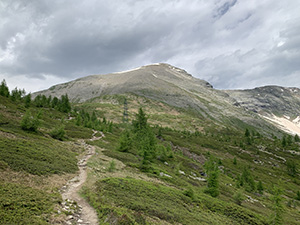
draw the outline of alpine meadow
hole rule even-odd
[[[300,224],[300,182],[299,177],[300,155],[300,89],[275,86],[267,86],[243,90],[217,90],[209,83],[194,77],[184,70],[165,63],[160,63],[140,67],[132,70],[109,74],[93,75],[53,86],[46,90],[28,94],[22,89],[9,90],[5,80],[0,84],[0,224],[204,224]]]

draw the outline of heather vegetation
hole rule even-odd
[[[294,224],[298,216],[296,211],[300,204],[296,200],[299,183],[292,175],[299,162],[298,156],[286,152],[289,148],[299,152],[299,146],[294,138],[283,148],[282,143],[283,137],[287,139],[289,135],[275,136],[263,135],[251,126],[238,129],[228,127],[220,129],[216,126],[207,126],[202,132],[197,131],[179,130],[159,126],[159,124],[150,124],[151,118],[143,108],[139,108],[132,119],[132,123],[118,124],[114,132],[107,134],[103,141],[93,142],[98,146],[105,149],[104,153],[108,156],[121,161],[126,164],[128,170],[137,169],[151,177],[154,177],[164,182],[170,190],[163,192],[159,184],[153,183],[145,183],[135,178],[121,179],[113,178],[101,179],[95,184],[98,188],[96,192],[92,189],[85,189],[84,194],[89,201],[98,211],[100,220],[114,219],[131,223],[139,223],[141,214],[148,222],[148,217],[157,217],[172,223],[178,222],[185,224],[211,223],[216,224],[225,222],[235,224],[280,224],[281,218],[288,224]],[[169,198],[159,194],[170,192],[179,190],[178,199],[172,199],[174,208],[180,211],[172,211],[171,207],[164,201]],[[189,205],[190,213],[186,213],[179,207],[183,205]],[[285,191],[281,193],[274,192],[274,184]],[[157,193],[153,189],[147,190],[153,186],[158,188],[161,192]],[[199,206],[198,210],[193,211],[193,206]],[[186,202],[180,202],[183,195]],[[277,198],[281,199],[279,208]],[[148,200],[151,204],[147,205]],[[157,106],[153,105],[152,109]],[[141,200],[150,198],[145,201]],[[152,196],[160,196],[156,198]]]
[[[30,94],[25,96],[25,91],[20,91],[17,88],[10,92],[4,80],[0,87],[0,106],[1,110],[0,119],[0,189],[0,224],[47,224],[53,220],[54,211],[61,199],[58,189],[58,184],[50,184],[47,180],[56,175],[62,176],[67,173],[74,173],[78,170],[76,157],[81,151],[80,147],[75,147],[63,142],[53,139],[54,138],[61,140],[65,139],[69,140],[73,140],[72,135],[67,135],[76,125],[67,121],[70,112],[69,103],[66,95],[55,104],[51,105],[48,100],[44,102],[45,97],[39,97],[36,99],[43,99],[42,104],[37,104],[38,100],[32,100]],[[78,133],[82,133],[78,137],[91,136],[92,132],[79,129]],[[66,106],[68,110],[63,109]]]
[[[96,147],[96,153],[88,163],[88,182],[80,192],[96,210],[101,224],[162,224],[166,222],[173,224],[296,224],[300,220],[299,143],[299,137],[275,131],[271,134],[244,122],[227,118],[221,126],[218,121],[197,116],[195,111],[179,109],[160,102],[129,94],[125,95],[107,96],[103,99],[82,103],[70,104],[67,94],[59,98],[39,95],[33,99],[31,95],[17,89],[10,92],[4,80],[0,87],[0,197],[0,224],[42,224],[53,223],[63,216],[57,209],[61,202],[58,184],[51,186],[48,181],[54,176],[63,177],[78,171],[76,157],[84,151],[78,144],[78,139],[85,139],[87,143]],[[100,131],[106,134],[100,139],[90,140],[93,134],[100,135]],[[125,111],[128,106],[128,120],[124,119]],[[124,108],[124,98],[128,105]]]

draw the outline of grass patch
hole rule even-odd
[[[0,183],[0,224],[49,224],[50,216],[53,212],[53,208],[55,203],[59,203],[61,200],[58,194],[50,194],[42,191],[27,187],[15,184],[7,183]]]
[[[12,170],[21,171],[23,170],[29,173],[39,175],[55,174],[68,173],[73,173],[78,170],[77,165],[76,153],[69,150],[67,145],[59,143],[57,141],[40,137],[36,137],[35,139],[15,139],[13,140],[4,138],[0,135],[0,161],[7,163]]]
[[[120,214],[116,213],[118,218],[124,217],[133,218],[133,212],[139,212],[149,217],[157,217],[170,223],[195,224],[222,224],[226,223],[231,224],[264,224],[263,220],[254,214],[239,207],[232,204],[223,203],[216,199],[213,199],[203,194],[193,194],[193,198],[189,197],[184,190],[180,190],[165,186],[131,178],[108,178],[96,182],[96,187],[93,193],[88,188],[83,191],[88,200],[96,209],[102,222],[110,216],[112,212],[122,209],[125,214]],[[137,221],[128,219],[133,223]]]

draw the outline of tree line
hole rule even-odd
[[[61,112],[68,113],[71,111],[71,105],[67,94],[61,96],[61,98],[53,97],[52,99],[52,96],[47,97],[44,95],[37,95],[33,100],[31,93],[26,94],[26,92],[24,89],[20,89],[16,88],[10,92],[5,80],[3,80],[0,85],[0,96],[2,96],[10,99],[14,102],[23,102],[26,108],[33,106],[41,108],[53,108]]]

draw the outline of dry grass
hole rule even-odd
[[[13,139],[17,138],[15,135],[10,133],[4,132],[0,130],[0,136],[5,137],[3,138]]]
[[[104,149],[102,149],[98,147],[96,147],[96,154],[92,157],[88,163],[88,177],[86,185],[90,186],[91,187],[94,183],[95,181],[100,179],[112,177],[123,178],[129,177],[145,181],[152,182],[165,185],[166,186],[170,186],[170,185],[156,178],[147,176],[146,174],[142,173],[137,169],[131,168],[127,168],[125,164],[122,162],[116,159],[110,157],[103,154]],[[112,161],[116,162],[115,163],[115,170],[111,172],[110,173],[108,169]]]
[[[68,180],[72,178],[75,174],[54,175],[48,176],[43,176],[33,175],[22,171],[18,172],[10,170],[11,169],[7,169],[1,172],[0,182],[5,182],[10,183],[21,184],[32,188],[46,191],[51,192],[56,189],[61,188]]]

